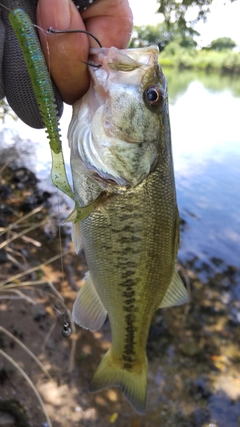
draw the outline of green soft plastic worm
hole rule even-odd
[[[79,222],[89,215],[90,212],[96,207],[100,200],[100,197],[87,206],[81,208],[76,199],[68,180],[66,172],[62,150],[62,144],[59,129],[59,119],[53,90],[50,76],[38,38],[30,18],[23,9],[13,9],[9,15],[9,19],[20,44],[31,80],[34,91],[39,107],[42,118],[50,143],[52,158],[52,162],[51,177],[54,185],[75,201],[75,209],[66,221]]]

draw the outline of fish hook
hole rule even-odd
[[[54,27],[49,27],[47,31],[47,33],[55,33],[59,34],[68,33],[83,33],[88,35],[94,39],[98,44],[101,49],[103,47],[99,40],[98,40],[96,36],[95,36],[91,33],[85,30],[56,30],[52,28]]]
[[[94,68],[100,68],[103,66],[100,64],[96,64],[92,62],[84,61],[80,61],[83,63]]]
[[[94,39],[98,44],[101,49],[103,47],[98,38],[91,33],[85,30],[56,30],[52,28],[54,27],[49,27],[47,31],[49,33],[57,34],[70,33],[83,33],[88,35]],[[99,68],[103,65],[99,64],[95,64],[91,62],[84,61],[80,61],[83,63],[89,66],[96,68]]]

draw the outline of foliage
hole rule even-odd
[[[198,35],[198,33],[190,28],[183,30],[178,28],[177,23],[172,24],[169,28],[166,23],[160,23],[155,26],[151,25],[137,26],[134,27],[133,35],[129,45],[130,48],[134,48],[147,46],[153,44],[158,45],[160,52],[166,47],[168,43],[176,39],[181,47],[189,48],[196,47],[197,44],[193,38],[194,35]]]
[[[231,73],[240,74],[240,53],[229,50],[218,51],[212,50],[206,50],[186,49],[182,47],[175,41],[169,43],[165,49],[160,55],[159,60],[161,65],[167,67],[173,67],[183,69],[192,69],[208,71],[214,71]]]
[[[209,11],[209,7],[212,3],[213,0],[183,0],[179,1],[173,0],[156,0],[160,5],[157,12],[163,14],[166,22],[169,28],[173,22],[177,22],[179,28],[185,29],[191,26],[195,23],[200,20],[206,21]],[[186,16],[186,12],[190,9],[196,6],[196,16],[194,20],[190,22],[187,21]],[[227,0],[232,2],[237,0]]]
[[[232,49],[237,46],[236,45],[236,44],[231,38],[227,37],[221,37],[212,41],[209,47],[209,49],[219,51],[226,49]]]
[[[149,45],[154,44],[158,45],[160,50],[169,42],[171,38],[170,33],[164,31],[164,26],[163,24],[159,24],[155,26],[152,25],[136,26],[135,25],[132,37],[130,42],[129,47],[132,48],[144,47]]]

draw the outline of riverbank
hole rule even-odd
[[[171,42],[159,55],[159,61],[162,67],[166,67],[179,69],[198,70],[208,72],[216,72],[226,74],[240,74],[240,53],[229,50],[220,51],[208,50],[184,49],[175,42]]]
[[[209,273],[205,284],[199,278],[199,264],[193,260],[179,266],[181,275],[191,288],[192,297],[189,305],[160,310],[155,313],[150,331],[147,349],[149,362],[147,410],[145,415],[139,416],[132,410],[117,387],[93,395],[88,393],[88,382],[103,355],[109,347],[111,339],[109,321],[95,334],[77,327],[69,340],[62,338],[63,319],[54,309],[55,303],[68,317],[87,268],[83,252],[79,257],[73,251],[69,230],[61,227],[61,248],[59,238],[59,225],[58,210],[52,206],[53,194],[39,191],[39,183],[32,172],[25,168],[1,165],[0,191],[1,195],[1,233],[7,232],[0,237],[1,251],[0,305],[1,325],[28,347],[45,365],[53,379],[48,380],[30,357],[12,340],[0,330],[0,348],[21,365],[30,377],[42,396],[54,427],[89,427],[195,427],[238,427],[240,418],[240,305],[237,293],[239,278],[236,268],[228,265],[220,274]],[[0,418],[7,414],[11,427],[42,427],[47,425],[43,414],[30,387],[10,363],[0,357]],[[3,286],[12,283],[11,293],[4,292]],[[60,255],[63,250],[63,268]]]

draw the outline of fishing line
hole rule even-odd
[[[63,257],[62,241],[61,236],[61,230],[59,221],[60,215],[60,202],[59,191],[57,188],[57,192],[58,212],[58,232],[59,242],[60,256],[61,254],[60,259],[61,271],[62,275],[61,282],[62,287],[63,287],[64,277]]]
[[[2,6],[2,7],[10,12],[11,12],[11,9],[1,3],[0,2],[0,6]]]
[[[42,32],[45,38],[45,40],[47,51],[47,56],[46,61],[48,66],[49,76],[50,76],[51,63],[50,59],[51,55],[50,57],[50,52],[48,40],[47,36],[48,32],[41,27],[36,24],[33,24],[33,26],[37,29]]]

